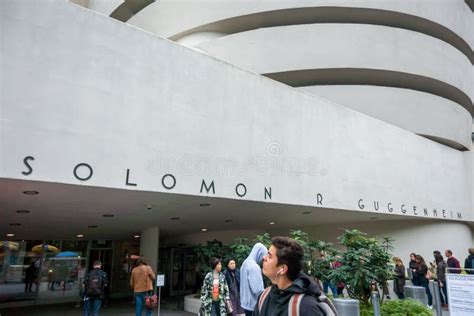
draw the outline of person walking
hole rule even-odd
[[[144,259],[138,259],[136,266],[131,272],[130,285],[134,292],[135,304],[135,316],[141,316],[142,314],[143,307],[145,304],[146,295],[150,295],[153,290],[153,286],[155,277],[155,274],[151,267],[147,265]],[[153,311],[146,309],[146,316],[151,316]]]
[[[433,304],[432,299],[432,295],[429,286],[429,281],[426,276],[428,272],[428,268],[423,257],[419,255],[416,255],[417,268],[414,273],[415,274],[417,275],[418,282],[420,286],[424,287],[428,298],[428,306],[431,310]]]
[[[332,304],[324,303],[319,299],[322,295],[319,285],[314,282],[310,277],[302,273],[304,253],[304,250],[298,242],[290,238],[284,237],[274,237],[270,248],[267,255],[264,256],[263,263],[263,274],[271,280],[272,285],[266,288],[259,298],[258,303],[254,311],[254,316],[290,316],[292,315],[311,316],[337,315],[337,314]]]
[[[241,306],[244,310],[247,316],[252,316],[258,297],[264,290],[264,284],[261,269],[259,263],[261,263],[268,250],[262,243],[256,243],[253,247],[249,256],[243,261],[240,271],[241,276],[240,283]]]
[[[445,255],[447,258],[447,265],[448,267],[447,271],[448,273],[459,274],[461,273],[461,268],[460,263],[453,255],[452,251],[448,249],[448,250],[445,251]]]
[[[237,267],[235,259],[228,260],[227,268],[224,273],[227,283],[229,290],[229,294],[233,309],[231,315],[236,316],[245,315],[245,312],[241,306],[240,301],[240,271]]]
[[[403,299],[405,298],[404,294],[405,278],[405,269],[404,265],[402,261],[399,257],[394,257],[393,260],[395,264],[394,272],[393,289],[399,299]]]
[[[329,289],[330,289],[334,298],[338,297],[338,292],[336,286],[334,286],[330,279],[328,277],[330,271],[334,269],[333,262],[328,262],[327,264],[323,264],[326,259],[326,253],[322,250],[320,253],[320,259],[318,259],[322,261],[321,267],[322,266],[321,272],[322,276],[322,288],[325,295],[329,295]]]
[[[474,248],[469,248],[469,251],[468,249],[469,254],[467,258],[465,259],[464,268],[466,273],[469,274],[474,274]]]
[[[36,282],[37,274],[37,269],[34,262],[33,261],[25,271],[25,293],[29,293],[32,292],[32,284]]]
[[[222,272],[222,264],[220,259],[214,258],[211,262],[212,271],[205,276],[201,291],[200,302],[201,300],[201,306],[199,315],[204,316],[226,316],[228,313],[228,309],[227,304],[230,304],[229,289],[224,275]]]
[[[412,284],[415,286],[419,286],[419,284],[416,273],[415,272],[417,268],[416,255],[415,253],[411,253],[410,255],[409,268],[410,273],[409,275],[411,276]]]
[[[436,281],[438,282],[440,290],[441,290],[440,296],[441,304],[444,308],[448,306],[448,300],[446,282],[446,277],[445,272],[446,274],[447,265],[442,255],[440,254],[436,254],[435,256],[436,274]]]
[[[87,275],[84,280],[84,306],[83,308],[84,312],[83,316],[98,316],[102,304],[102,300],[104,299],[105,290],[104,290],[108,283],[106,271],[105,273],[102,269],[102,265],[100,261],[95,261],[93,265],[93,270],[89,271]]]

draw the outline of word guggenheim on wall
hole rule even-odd
[[[415,205],[410,206],[402,204],[396,206],[391,202],[382,204],[377,201],[370,201],[370,208],[362,198],[357,201],[357,206],[360,210],[383,211],[390,213],[398,213],[404,215],[411,215],[429,217],[433,217],[449,219],[462,219],[462,212],[442,209],[419,207]],[[78,180],[83,182],[91,179],[94,172],[93,167],[86,163],[78,163],[73,169],[73,176]],[[172,174],[166,174],[162,176],[161,183],[166,190],[173,190],[177,183],[176,177]],[[202,180],[199,193],[215,194],[216,190],[214,180],[206,182],[203,178]],[[21,172],[25,176],[30,176],[33,172],[33,167],[30,162],[36,159],[32,156],[27,156],[22,160],[27,169]],[[245,197],[247,193],[247,186],[243,183],[238,183],[235,187],[235,194],[241,198]],[[264,200],[272,200],[272,187],[264,187],[263,194]],[[125,182],[125,186],[130,186],[134,187],[138,185],[130,181],[130,169],[126,169]],[[323,206],[323,195],[320,193],[316,193],[316,206]]]

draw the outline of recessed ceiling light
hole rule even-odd
[[[207,232],[207,229],[206,228],[202,228],[201,231],[203,232]]]
[[[28,195],[38,195],[39,193],[38,191],[30,190],[26,190],[28,191],[23,191],[23,194]]]
[[[311,211],[306,211],[302,212],[302,214],[306,215],[311,214]]]
[[[17,210],[16,212],[20,214],[27,214],[31,212],[28,210]]]
[[[208,203],[201,203],[200,206],[203,207],[207,207],[211,205]]]
[[[274,222],[269,222],[269,225],[274,225],[276,223]]]
[[[133,237],[137,239],[140,238],[140,235],[134,235]]]
[[[171,220],[176,221],[176,220],[180,220],[180,217],[171,217]]]
[[[77,238],[82,238],[85,236],[83,234],[79,234],[78,233]]]
[[[225,223],[230,223],[234,220],[230,219],[227,219],[226,218]]]
[[[96,228],[99,226],[95,225],[89,225],[88,228]]]
[[[103,214],[102,216],[107,218],[111,218],[114,217],[114,214]]]
[[[16,235],[12,233],[7,233],[6,236],[9,237],[13,237]]]
[[[8,225],[13,226],[21,226],[21,223],[11,223]]]

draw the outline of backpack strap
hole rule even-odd
[[[271,286],[268,286],[262,293],[259,299],[258,304],[258,308],[260,314],[262,309],[262,308],[265,301],[271,289]]]
[[[300,308],[301,302],[305,294],[297,293],[291,296],[288,306],[288,316],[299,316],[300,314]]]

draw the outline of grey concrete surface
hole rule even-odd
[[[24,316],[28,315],[41,316],[78,316],[83,314],[83,311],[81,307],[76,307],[76,303],[68,303],[64,304],[22,307],[5,309],[0,309],[0,316]],[[124,299],[119,300],[114,300],[106,307],[101,309],[100,314],[102,316],[116,316],[135,315],[134,307],[130,300]],[[163,316],[180,316],[193,315],[193,314],[176,309],[179,307],[173,302],[169,303],[169,302],[162,307],[160,315]],[[152,314],[157,316],[157,310]]]

